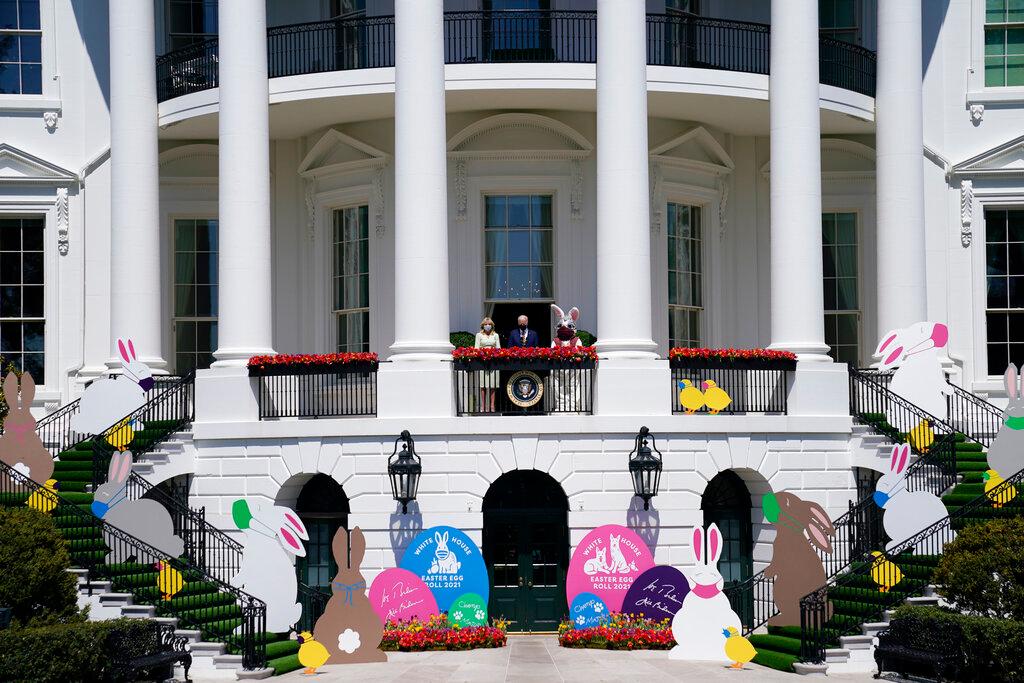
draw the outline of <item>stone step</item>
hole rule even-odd
[[[175,629],[175,635],[186,638],[192,644],[198,643],[201,639],[201,631],[189,629]]]
[[[261,680],[273,676],[275,670],[268,668],[258,669],[248,671],[242,670],[238,670],[237,675],[237,680]]]
[[[831,648],[825,650],[826,660],[825,664],[842,664],[849,660],[850,656],[850,651],[845,648]]]
[[[875,637],[881,631],[888,627],[889,625],[888,621],[884,621],[880,622],[873,622],[862,624],[862,631],[865,636]]]
[[[131,593],[117,593],[109,592],[100,595],[99,600],[100,604],[107,607],[128,606],[133,604],[133,597]]]
[[[88,575],[88,570],[83,568],[71,568],[67,570],[67,571],[76,577],[77,582],[80,584],[86,583]]]
[[[155,616],[156,610],[154,606],[150,605],[129,605],[122,608],[122,615],[127,618],[146,619],[150,619]]]
[[[815,664],[800,662],[795,662],[792,667],[796,673],[802,675],[826,675],[827,671],[827,664]]]
[[[227,649],[224,643],[201,641],[192,644],[189,649],[194,657],[213,657],[223,655]]]
[[[112,582],[108,581],[94,581],[90,582],[83,582],[79,584],[79,591],[85,593],[93,595],[98,594],[102,594],[110,592],[112,588]]]
[[[170,459],[171,454],[165,450],[160,450],[156,451],[152,451],[144,454],[141,458],[139,462],[146,462],[154,464],[152,465],[166,464]]]
[[[873,636],[869,635],[862,635],[858,636],[844,636],[840,637],[840,643],[843,649],[850,651],[861,650],[870,650],[873,646]]]
[[[939,597],[932,595],[934,596],[929,596],[911,597],[906,599],[905,603],[909,605],[922,606],[939,606]]]
[[[178,619],[174,617],[154,617],[152,620],[162,625],[166,625],[176,627],[178,623]]]
[[[243,655],[227,654],[223,654],[212,657],[215,669],[231,669],[240,670],[243,666]]]
[[[135,461],[132,467],[133,472],[143,477],[146,477],[153,474],[154,470],[154,463],[145,460]]]

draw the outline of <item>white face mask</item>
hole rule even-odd
[[[489,332],[494,328],[490,325],[484,325],[483,327],[484,331]]]

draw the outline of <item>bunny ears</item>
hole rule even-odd
[[[117,343],[119,354],[124,364],[129,364],[137,359],[137,355],[131,338],[127,339],[118,338]]]
[[[1004,387],[1009,399],[1015,399],[1022,395],[1022,393],[1018,371],[1015,365],[1011,364],[1006,369],[1004,376]]]
[[[133,456],[130,451],[120,451],[112,454],[111,460],[108,469],[108,481],[118,484],[123,484],[127,479],[131,471]]]
[[[264,509],[258,507],[252,508],[245,499],[239,499],[232,504],[232,517],[238,529],[251,530],[269,538],[277,537],[284,549],[288,552],[299,557],[305,557],[306,551],[301,541],[308,540],[309,536],[303,524],[294,511],[284,506],[274,506]]]
[[[14,410],[18,408],[26,408],[30,407],[35,395],[35,383],[30,373],[26,372],[22,374],[20,382],[20,391],[19,388],[19,380],[17,376],[14,372],[9,372],[3,381],[3,395],[10,409]]]
[[[695,527],[693,532],[692,543],[692,548],[694,559],[697,564],[704,564],[708,566],[716,566],[722,551],[721,533],[716,524],[712,523],[708,528],[707,533],[707,550],[706,561],[702,561],[702,557],[705,557],[704,549],[705,541],[705,530],[701,527]]]
[[[896,474],[901,474],[906,467],[909,459],[910,446],[907,444],[897,444],[892,447],[890,465],[890,472]]]
[[[556,317],[557,317],[560,324],[567,323],[575,323],[578,319],[580,315],[580,311],[577,307],[573,307],[569,311],[567,316],[560,307],[555,304],[551,304],[551,308]]]

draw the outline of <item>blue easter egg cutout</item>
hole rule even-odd
[[[437,526],[425,530],[416,536],[406,550],[399,567],[415,573],[427,586],[435,597],[439,610],[447,612],[455,599],[467,593],[473,593],[480,596],[486,606],[489,595],[489,581],[485,564],[479,548],[464,532],[449,526]]]
[[[580,629],[596,627],[607,621],[609,617],[609,610],[603,600],[593,593],[585,592],[579,594],[574,598],[570,607],[570,617],[574,629]]]

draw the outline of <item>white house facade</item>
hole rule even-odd
[[[331,585],[330,537],[340,525],[366,533],[365,577],[397,565],[416,532],[440,524],[464,529],[483,549],[493,587],[523,630],[553,630],[564,611],[564,573],[570,553],[589,531],[615,523],[637,530],[659,563],[687,567],[693,527],[717,522],[728,544],[720,567],[729,583],[746,581],[771,561],[774,531],[762,515],[762,495],[785,490],[820,504],[834,520],[870,494],[876,474],[888,470],[888,446],[851,413],[851,368],[869,367],[881,335],[925,320],[946,323],[950,337],[939,358],[953,385],[999,404],[1007,362],[1024,363],[1024,65],[1024,13],[993,0],[776,0],[756,3],[733,0],[220,0],[20,0],[0,5],[0,355],[36,376],[39,419],[78,399],[89,382],[122,368],[114,340],[128,337],[155,375],[193,375],[188,422],[165,444],[138,455],[136,470],[150,485],[178,492],[215,527],[236,535],[231,506],[239,498],[294,508],[311,531],[299,578],[311,585]],[[547,398],[526,411],[505,399],[512,367],[497,372],[453,361],[452,333],[476,333],[487,316],[504,336],[524,314],[544,347],[554,338],[550,304],[579,309],[578,329],[595,335],[597,361],[583,369],[537,371]],[[733,412],[685,414],[677,383],[712,375],[669,360],[670,348],[765,348],[797,354],[795,368],[732,385]],[[251,373],[254,355],[376,353],[380,366],[351,376]],[[640,427],[648,427],[663,461],[660,483],[648,506],[637,496],[629,464]],[[403,513],[387,473],[406,430],[423,465],[418,490]],[[556,407],[561,380],[577,392],[571,407]]]

